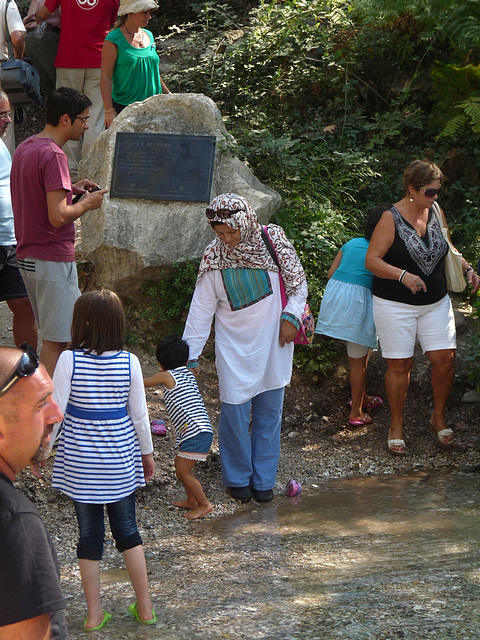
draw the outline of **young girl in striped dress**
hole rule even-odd
[[[65,415],[53,469],[52,485],[73,499],[80,531],[77,554],[87,605],[87,614],[84,624],[86,630],[99,630],[113,617],[102,608],[100,596],[100,561],[103,554],[105,505],[116,547],[122,553],[138,601],[128,607],[128,611],[137,621],[152,625],[157,621],[149,595],[146,562],[135,515],[135,490],[153,477],[155,472],[152,442],[140,363],[136,356],[124,350],[125,318],[121,300],[111,290],[86,292],[75,303],[72,324],[72,348],[60,355],[54,374],[55,399]],[[60,423],[55,426],[51,442],[54,442]]]
[[[175,460],[176,477],[183,483],[187,494],[187,500],[172,503],[176,506],[189,510],[185,517],[189,519],[197,519],[212,511],[213,507],[206,497],[201,484],[192,471],[197,461],[205,461],[211,447],[213,432],[209,418],[194,375],[186,366],[189,359],[189,345],[177,334],[169,334],[158,344],[156,354],[161,371],[154,375],[144,379],[145,388],[160,385],[164,386],[164,400],[168,413],[176,432],[176,444],[178,451]]]

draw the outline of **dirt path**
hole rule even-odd
[[[424,474],[440,469],[453,469],[476,475],[480,470],[480,404],[465,404],[460,401],[467,388],[465,356],[470,338],[479,327],[467,317],[468,307],[457,299],[455,305],[466,317],[465,327],[459,335],[457,373],[448,408],[448,419],[456,433],[456,445],[443,451],[433,439],[428,425],[432,404],[428,365],[421,354],[417,352],[407,401],[405,436],[408,454],[402,459],[387,454],[388,406],[376,410],[373,423],[360,429],[347,430],[349,388],[346,359],[326,378],[315,384],[297,373],[286,391],[281,454],[274,503],[265,507],[253,503],[242,506],[228,498],[222,485],[217,440],[205,465],[199,465],[198,475],[214,508],[213,513],[201,521],[190,522],[170,503],[183,497],[183,488],[176,480],[173,467],[174,437],[170,427],[166,437],[154,436],[156,476],[148,486],[137,493],[137,512],[140,532],[144,540],[153,599],[162,624],[156,629],[140,629],[123,615],[133,598],[122,560],[108,534],[102,570],[102,590],[105,608],[114,613],[116,622],[101,635],[117,640],[139,638],[186,640],[223,637],[272,640],[341,637],[337,633],[318,635],[313,631],[298,631],[300,617],[286,605],[293,597],[275,523],[276,511],[291,508],[290,499],[284,497],[284,487],[289,478],[295,478],[302,483],[306,495],[326,479],[343,477],[354,483],[364,476],[392,474],[399,477],[413,471]],[[49,487],[52,462],[50,458],[42,480],[36,480],[27,469],[18,478],[18,485],[38,506],[54,539],[61,567],[62,583],[67,600],[67,620],[72,640],[87,638],[82,628],[85,606],[76,559],[77,524],[70,500]],[[219,411],[218,388],[210,343],[204,353],[199,384],[215,429]],[[369,370],[369,391],[385,397],[383,382],[385,367],[379,354],[373,354]],[[0,345],[12,346],[11,315],[5,303],[0,303]],[[150,417],[168,420],[160,391],[150,389],[147,394]],[[148,354],[138,353],[145,374],[155,371],[155,360]],[[204,622],[198,616],[203,607],[209,607],[209,617]],[[398,637],[413,638],[426,637],[412,633]],[[452,638],[471,638],[467,635],[448,635]],[[330,615],[334,617],[342,611],[332,609]],[[221,526],[221,536],[211,527]],[[373,637],[351,634],[352,638]]]

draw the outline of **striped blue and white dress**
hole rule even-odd
[[[78,502],[104,504],[118,501],[129,495],[138,487],[145,485],[141,454],[150,454],[153,450],[140,363],[135,356],[126,351],[107,352],[99,356],[94,353],[87,354],[82,350],[62,352],[54,374],[54,398],[64,413],[63,425],[53,468],[52,486]]]
[[[202,398],[194,375],[187,367],[183,366],[168,371],[174,379],[176,384],[173,389],[168,389],[164,386],[164,400],[168,413],[170,419],[175,429],[176,435],[176,441],[175,446],[178,447],[184,441],[197,435],[202,432],[207,432],[214,433]]]

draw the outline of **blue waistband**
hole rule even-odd
[[[127,408],[125,407],[113,410],[101,409],[91,409],[87,410],[68,403],[66,409],[67,414],[80,419],[105,420],[109,420],[123,418],[128,415]]]

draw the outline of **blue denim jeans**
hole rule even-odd
[[[117,550],[122,552],[142,544],[142,540],[138,531],[135,514],[135,492],[117,502],[105,504],[90,504],[73,501],[76,513],[80,531],[79,541],[77,545],[77,559],[102,560],[105,531],[104,520],[104,505],[106,507],[112,533],[116,543]]]
[[[202,431],[196,435],[181,442],[179,447],[179,451],[183,452],[187,452],[202,453],[208,454],[210,450],[213,438],[212,432],[206,431]]]
[[[222,476],[224,485],[230,487],[240,487],[249,486],[258,490],[266,490],[273,489],[276,483],[276,476],[280,451],[280,441],[284,391],[284,387],[261,393],[245,403],[238,405],[222,403],[219,424],[219,442]],[[251,412],[251,436],[249,432],[250,421]]]

